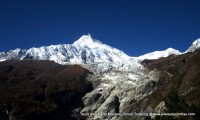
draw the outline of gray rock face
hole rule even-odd
[[[83,66],[90,70],[95,74],[88,76],[88,80],[92,82],[94,90],[86,94],[82,99],[85,107],[81,111],[82,114],[90,114],[85,117],[89,120],[104,120],[102,119],[119,120],[130,119],[130,114],[135,112],[139,109],[136,106],[137,102],[143,98],[149,95],[155,88],[157,80],[158,80],[159,74],[156,70],[150,71],[142,66],[139,61],[125,61],[127,62],[109,63],[90,64]],[[131,115],[131,118],[134,118],[134,115]]]

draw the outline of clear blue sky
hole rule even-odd
[[[194,40],[200,37],[200,4],[199,0],[0,0],[0,51],[6,51],[12,49],[19,48],[26,49],[32,47],[37,47],[63,43],[68,44],[72,43],[82,35],[85,34],[91,33],[94,38],[98,39],[104,43],[122,50],[129,55],[136,56],[157,50],[163,50],[172,47],[181,51],[185,51],[191,44]]]

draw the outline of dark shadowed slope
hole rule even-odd
[[[78,108],[83,106],[81,99],[84,95],[92,89],[91,85],[86,79],[87,74],[90,74],[90,72],[80,66],[76,65],[59,65],[54,62],[46,61],[19,61],[11,60],[11,61],[0,62],[0,120],[7,120],[9,116],[10,120],[42,120],[46,119],[51,120],[60,120],[73,119],[71,116],[71,112],[74,108]]]
[[[163,102],[164,100],[166,109],[161,112],[176,113],[195,113],[195,116],[191,116],[185,117],[186,116],[172,117],[161,117],[160,119],[184,119],[189,119],[193,120],[194,119],[199,120],[200,118],[200,50],[196,50],[196,51],[182,55],[178,56],[173,56],[173,55],[166,58],[162,58],[157,60],[146,60],[142,63],[150,69],[155,69],[159,71],[161,71],[160,79],[159,80],[156,84],[156,89],[151,95],[144,99],[146,100],[145,104],[146,108],[150,106],[153,108],[157,107],[162,100]],[[159,119],[159,117],[156,118]]]

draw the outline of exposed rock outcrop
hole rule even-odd
[[[138,108],[136,106],[138,102],[143,98],[151,94],[156,88],[156,84],[158,81],[159,76],[159,72],[154,70],[149,70],[143,67],[138,61],[130,60],[130,61],[114,63],[109,63],[89,64],[83,66],[90,70],[95,74],[88,76],[88,79],[93,85],[94,90],[86,94],[83,98],[83,102],[85,106],[82,110],[81,113],[86,116],[87,120],[93,119],[97,120],[110,119],[114,120],[119,119],[117,120],[129,119],[133,119],[136,117],[133,115],[131,116],[127,115],[137,111]]]

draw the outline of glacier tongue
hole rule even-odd
[[[82,66],[88,69],[94,73],[93,75],[88,76],[88,80],[90,80],[93,84],[94,90],[84,96],[82,99],[85,106],[82,110],[81,112],[82,114],[89,113],[101,113],[105,114],[112,113],[126,113],[126,110],[129,104],[128,103],[135,101],[135,103],[146,96],[150,94],[155,89],[154,86],[150,87],[149,88],[148,84],[156,84],[154,83],[158,81],[159,76],[159,72],[155,70],[150,71],[140,64],[140,60],[133,58],[130,59],[125,61],[111,62],[91,64],[86,64]],[[88,119],[100,120],[107,119],[123,119],[122,116],[110,115],[112,116],[106,115],[107,116],[97,115],[91,115],[86,117],[88,117]],[[133,111],[131,112],[135,112],[137,111]]]

